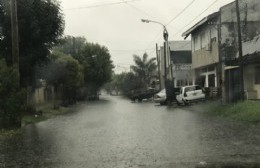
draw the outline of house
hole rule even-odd
[[[191,69],[191,61],[192,63],[191,54],[191,42],[187,40],[185,41],[170,41],[169,44],[169,50],[171,66],[166,68],[171,74],[172,77],[174,82],[174,86],[177,87],[188,85],[192,85],[194,83],[193,80],[193,75]],[[164,47],[161,47],[159,53],[159,62],[160,62],[159,66],[161,74],[160,76],[162,89],[163,88],[164,88],[165,81],[164,80],[165,69],[164,64]]]
[[[243,59],[243,67],[244,71],[243,73],[244,83],[245,95],[247,99],[260,99],[260,82],[259,78],[260,68],[260,28],[260,4],[259,0],[240,0],[239,2],[240,12],[241,28]],[[221,53],[225,59],[226,69],[225,67],[226,84],[225,88],[226,88],[227,99],[231,101],[235,101],[239,98],[241,93],[239,77],[241,75],[239,69],[238,46],[238,42],[236,6],[235,2],[234,2],[224,6],[220,9],[221,17]]]
[[[221,78],[221,74],[219,64],[219,42],[218,44],[219,37],[218,26],[216,25],[219,20],[219,11],[204,18],[188,30],[182,34],[187,38],[191,34],[192,57],[192,67],[196,84],[203,86],[201,87],[216,88],[220,86],[219,81]]]
[[[170,53],[170,57],[172,68],[172,76],[174,80],[174,86],[178,87],[190,85],[193,85],[193,74],[191,70],[192,70],[191,43],[192,42],[188,40],[186,41],[170,41],[169,43]]]
[[[240,73],[238,53],[238,39],[236,7],[236,3],[232,2],[220,8],[219,11],[209,15],[197,23],[185,32],[182,34],[185,38],[191,35],[192,51],[192,66],[195,76],[195,82],[200,85],[220,91],[222,83],[224,86],[224,92],[228,101],[237,101],[241,96]],[[258,75],[260,71],[260,56],[260,42],[259,38],[260,32],[260,4],[259,0],[239,0],[241,27],[243,55],[244,79],[245,92],[248,99],[260,99],[260,83]],[[222,71],[223,73],[224,81],[222,81]],[[223,61],[224,67],[221,66]]]

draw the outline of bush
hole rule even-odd
[[[26,92],[19,89],[19,80],[17,71],[16,71],[12,68],[7,66],[4,60],[0,60],[0,128],[4,128],[19,127],[21,126],[21,113],[23,110],[25,106],[26,100]]]

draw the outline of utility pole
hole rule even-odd
[[[167,84],[167,64],[166,66],[167,63],[167,59],[166,61],[167,57],[167,53],[166,49],[167,51],[166,46],[166,42],[164,42],[164,78],[165,90],[167,85],[166,82]]]
[[[161,90],[162,89],[161,84],[161,71],[160,66],[161,68],[160,64],[160,60],[158,52],[158,45],[156,42],[156,49],[157,63],[158,70],[159,82],[159,89]]]
[[[238,44],[239,50],[238,48],[239,56],[240,72],[240,82],[241,88],[240,86],[241,90],[241,99],[243,102],[244,98],[244,83],[243,72],[244,74],[243,65],[243,56],[242,43],[241,30],[240,17],[240,13],[239,4],[238,0],[236,0],[236,8],[237,20],[238,36]]]
[[[17,4],[16,0],[12,0],[10,1],[11,19],[11,23],[12,41],[12,61],[14,69],[17,71],[18,75],[18,80],[20,84],[20,80],[19,63],[19,45],[18,30],[18,26],[17,9]]]
[[[219,82],[221,89],[222,104],[225,105],[226,103],[226,92],[225,87],[226,89],[225,74],[225,56],[221,51],[221,24],[222,26],[221,13],[219,16],[219,23],[217,24],[218,38],[218,47],[219,57],[221,64],[221,68],[220,66],[221,72],[221,80]]]

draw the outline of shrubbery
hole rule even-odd
[[[19,81],[18,74],[14,69],[7,66],[4,60],[0,60],[0,112],[0,128],[20,127],[21,121],[21,112],[25,109],[26,99],[26,92],[19,89]]]

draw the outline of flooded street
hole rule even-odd
[[[162,106],[157,106],[150,102],[136,103],[132,103],[128,100],[117,97],[103,96],[99,102],[89,102],[80,105],[75,112],[61,116],[33,125],[29,125],[23,128],[22,134],[7,141],[0,141],[0,167],[53,168],[76,168],[87,167],[92,168],[96,167],[113,168],[136,167],[145,167],[149,168],[158,167],[164,168],[177,167],[195,167],[199,162],[216,163],[237,163],[239,162],[254,163],[260,160],[260,130],[258,126],[252,126],[207,116],[192,106],[179,108]],[[194,106],[197,108],[200,104]]]

